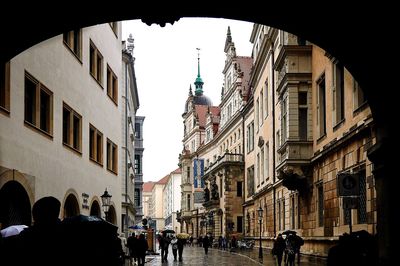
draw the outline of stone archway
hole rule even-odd
[[[73,194],[69,194],[66,199],[64,204],[63,213],[63,218],[79,215],[80,213],[78,201],[75,195]]]
[[[97,201],[93,201],[90,208],[90,216],[102,217],[101,216],[101,209],[99,203]]]
[[[0,217],[1,227],[3,228],[7,227],[11,225],[20,224],[31,225],[31,206],[28,194],[24,188],[19,182],[15,181],[9,181],[2,186],[0,190]]]

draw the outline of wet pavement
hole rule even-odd
[[[168,254],[168,261],[163,263],[162,264],[160,255],[152,255],[146,256],[146,266],[160,265],[165,266],[174,265],[178,266],[189,265],[214,265],[223,266],[227,265],[232,266],[238,265],[242,266],[251,265],[277,265],[272,255],[268,254],[267,250],[264,249],[262,263],[258,258],[258,248],[254,248],[251,250],[245,250],[236,252],[232,252],[211,248],[206,256],[203,248],[197,247],[185,247],[183,253],[183,262],[174,261],[171,247]],[[300,263],[294,265],[309,266],[315,266],[326,265],[326,261],[308,256],[302,256]]]

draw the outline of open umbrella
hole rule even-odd
[[[5,228],[1,230],[1,234],[3,238],[15,235],[17,235],[26,228],[29,226],[23,225],[12,225],[10,226]]]
[[[166,230],[161,231],[165,233],[170,233],[174,234],[175,232],[175,231],[170,229],[166,229]]]
[[[293,234],[293,235],[297,234],[297,232],[292,230],[287,230],[283,232],[282,231],[282,235],[288,235]]]

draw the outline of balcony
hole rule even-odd
[[[219,156],[216,162],[212,163],[211,162],[208,168],[207,166],[204,170],[204,177],[206,178],[220,169],[225,166],[236,165],[240,166],[244,165],[243,156],[242,154],[225,153],[222,157]]]
[[[286,141],[278,150],[278,161],[279,163],[276,168],[278,175],[277,174],[278,179],[283,179],[282,184],[290,190],[297,190],[301,193],[303,192],[307,192],[309,185],[308,177],[312,175],[310,163],[311,158],[312,154],[312,141]]]
[[[203,203],[203,206],[207,209],[219,208],[220,201],[218,200],[220,199],[215,199],[217,200],[210,200],[206,202]]]

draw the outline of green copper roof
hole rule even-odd
[[[202,89],[204,82],[203,83],[202,79],[200,75],[200,59],[198,54],[198,72],[197,77],[194,83],[196,88],[195,89],[195,95],[202,95],[203,93],[203,87]],[[198,50],[200,49],[198,48],[197,48]]]

